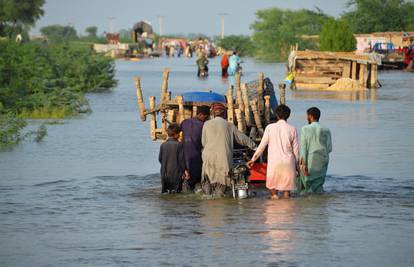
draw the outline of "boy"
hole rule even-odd
[[[176,193],[181,192],[182,178],[186,177],[185,164],[184,156],[182,146],[178,141],[179,135],[181,131],[180,127],[176,124],[170,124],[167,129],[168,139],[160,147],[159,157],[159,161],[161,164],[160,174],[161,174],[162,193]]]

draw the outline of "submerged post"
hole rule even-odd
[[[140,119],[143,121],[147,120],[146,119],[145,105],[143,99],[141,86],[140,81],[140,77],[134,77],[134,81],[136,89],[137,99],[137,103],[140,114]]]
[[[150,135],[152,140],[156,140],[156,130],[157,126],[156,119],[156,113],[154,112],[155,106],[155,98],[156,97],[152,96],[149,98],[150,114]]]
[[[163,71],[162,91],[161,97],[161,101],[163,102],[167,101],[169,97],[168,88],[169,71],[171,71],[167,68],[166,67]]]
[[[279,83],[279,87],[280,99],[280,104],[281,104],[285,105],[286,103],[285,93],[286,89],[286,85],[283,83]]]
[[[249,104],[249,97],[247,89],[247,85],[246,83],[242,83],[241,86],[241,90],[244,106],[244,112],[246,123],[246,124],[249,128],[251,125],[250,107]]]
[[[377,70],[378,72],[378,65],[376,64],[372,64],[371,67],[371,73],[370,88],[373,89],[377,89],[377,84],[378,74]]]
[[[233,89],[232,85],[229,85],[227,96],[227,119],[228,121],[233,123],[234,122],[234,118],[233,95]]]

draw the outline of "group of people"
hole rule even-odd
[[[226,107],[220,103],[214,103],[211,107],[205,106],[198,107],[196,117],[184,120],[181,124],[170,124],[167,130],[169,139],[160,146],[159,161],[161,165],[161,173],[162,193],[195,192],[202,192],[207,195],[224,196],[227,190],[231,185],[231,173],[233,162],[233,149],[235,143],[256,151],[247,165],[249,169],[267,149],[267,163],[266,186],[270,191],[272,199],[291,196],[291,192],[295,190],[306,193],[318,193],[322,192],[329,161],[329,154],[332,149],[330,130],[319,125],[320,109],[313,107],[307,110],[308,125],[303,127],[301,131],[301,139],[299,144],[297,130],[287,122],[291,112],[287,105],[279,105],[276,109],[277,121],[268,125],[265,130],[261,141],[259,145],[237,129],[234,124],[226,120],[227,112]]]
[[[232,51],[228,52],[224,52],[224,53],[221,60],[221,74],[223,78],[227,78],[229,76],[234,76],[237,72],[241,72],[241,65],[242,61],[237,51]],[[208,65],[209,61],[208,61],[206,53],[199,53],[199,55],[196,62],[197,64],[198,69],[197,76],[200,77],[204,77],[208,76]]]

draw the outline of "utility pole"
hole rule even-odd
[[[109,33],[113,33],[113,20],[116,18],[114,17],[108,17],[109,23]]]
[[[221,26],[221,39],[225,38],[224,37],[225,27],[225,16],[230,15],[227,13],[219,13],[218,15],[220,16]]]
[[[159,35],[162,36],[163,34],[163,19],[165,18],[161,15],[158,16],[159,26]]]

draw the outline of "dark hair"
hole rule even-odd
[[[210,107],[205,105],[197,107],[197,114],[208,115],[206,116],[210,115]]]
[[[312,107],[307,110],[307,114],[312,116],[316,121],[320,121],[319,120],[321,114],[320,110],[316,107]]]
[[[173,137],[175,135],[180,133],[181,131],[181,129],[179,125],[175,123],[173,123],[168,126],[167,131],[168,137]]]
[[[275,111],[276,114],[278,119],[288,120],[287,119],[289,118],[291,111],[289,107],[285,105],[282,104],[278,106]]]

